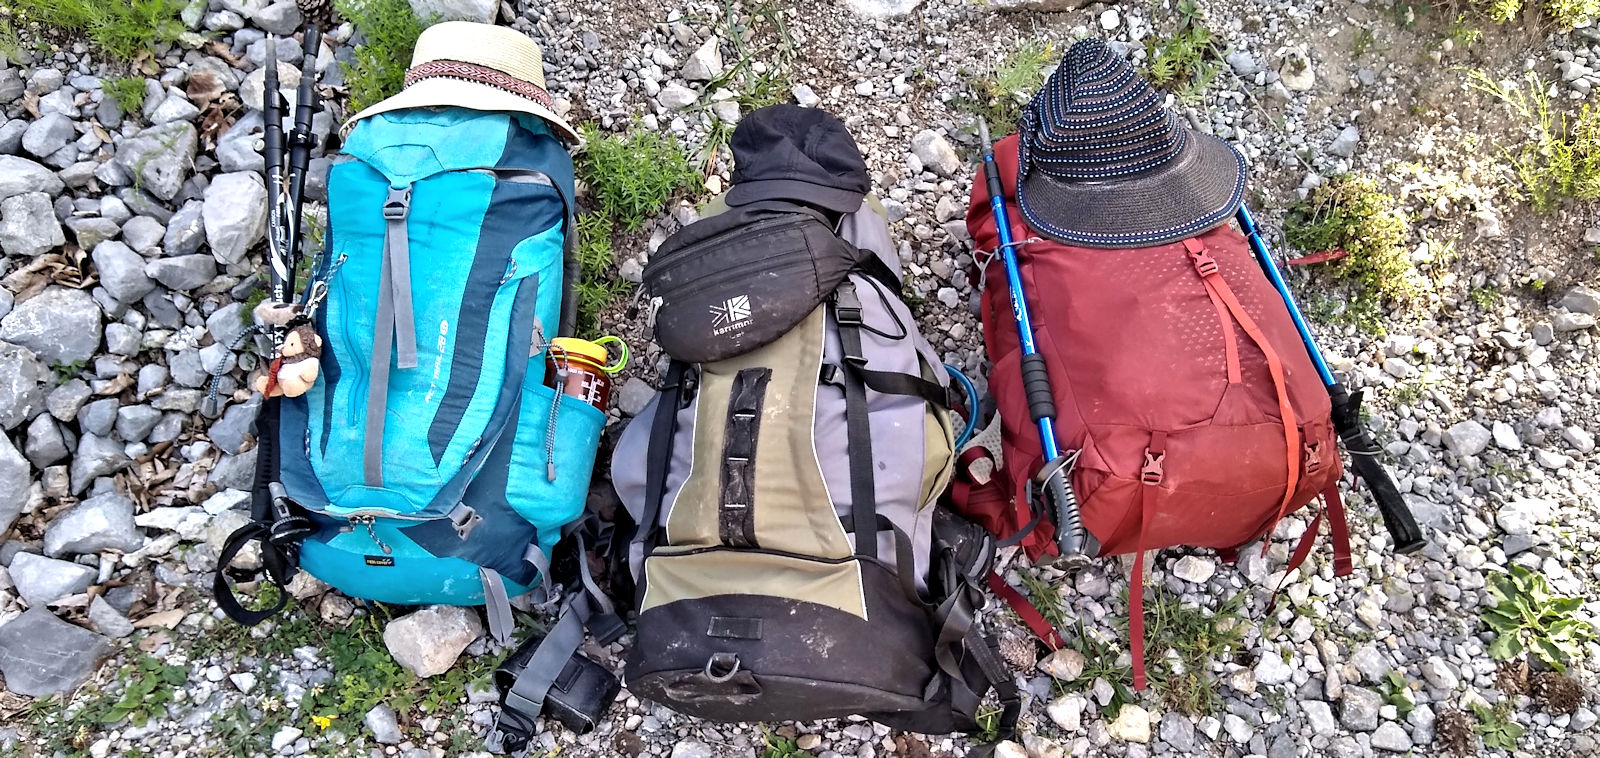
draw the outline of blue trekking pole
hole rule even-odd
[[[1006,272],[1013,314],[1017,325],[1021,353],[1020,369],[1030,414],[1037,425],[1045,463],[1038,476],[1044,497],[1052,505],[1056,526],[1056,540],[1064,568],[1077,568],[1089,562],[1083,550],[1084,537],[1079,506],[1069,478],[1077,454],[1061,455],[1054,431],[1055,411],[1047,363],[1035,346],[1033,330],[1018,265],[1001,181],[986,122],[980,118],[978,126],[984,150],[983,169],[991,207],[996,221],[1000,252]]]
[[[1371,490],[1398,555],[1412,553],[1424,547],[1426,542],[1401,494],[1379,458],[1381,450],[1360,419],[1361,391],[1349,393],[1331,372],[1316,345],[1313,337],[1247,207],[1241,204],[1237,213],[1237,219],[1263,271],[1283,300],[1331,400],[1333,422],[1357,475]]]

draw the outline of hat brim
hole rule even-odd
[[[743,205],[766,200],[788,200],[817,206],[837,212],[850,213],[860,209],[864,198],[864,193],[792,179],[772,179],[740,182],[734,185],[727,193],[726,203],[731,206]]]
[[[1070,181],[1050,176],[1038,167],[1019,166],[1019,175],[1027,176],[1017,187],[1017,202],[1028,225],[1045,236],[1067,244],[1097,248],[1127,248],[1153,246],[1189,238],[1227,222],[1242,204],[1247,172],[1242,156],[1222,139],[1190,131],[1187,143],[1177,157],[1150,171],[1130,177],[1099,181]]]
[[[409,108],[455,107],[494,112],[518,112],[531,114],[547,121],[559,137],[575,144],[581,142],[581,138],[573,127],[550,109],[537,102],[489,85],[460,79],[431,78],[416,82],[399,93],[367,108],[348,120],[344,127],[346,131],[359,120],[382,113]]]

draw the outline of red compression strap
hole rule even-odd
[[[1326,505],[1326,512],[1329,518],[1331,535],[1334,549],[1335,575],[1341,577],[1346,576],[1353,572],[1353,563],[1346,514],[1338,487],[1338,482],[1334,481],[1323,493]]]
[[[1153,432],[1141,473],[1140,508],[1141,512],[1139,537],[1129,587],[1129,625],[1130,649],[1133,671],[1133,683],[1135,690],[1143,690],[1147,685],[1145,658],[1143,585],[1147,530],[1154,510],[1155,501],[1160,492],[1159,486],[1164,476],[1164,452],[1165,432]]]
[[[1042,615],[1030,601],[995,572],[991,572],[988,577],[988,587],[1008,605],[1040,640],[1053,651],[1063,648],[1065,644],[1058,632]]]
[[[1278,510],[1265,532],[1269,536],[1287,511],[1299,484],[1301,446],[1297,420],[1288,394],[1286,376],[1279,356],[1270,341],[1244,309],[1220,274],[1214,272],[1203,279],[1207,287],[1222,299],[1238,324],[1255,343],[1265,356],[1279,405],[1281,421],[1285,432],[1287,477],[1286,490]],[[1269,540],[1263,543],[1263,556],[1270,544]]]

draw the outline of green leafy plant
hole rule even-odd
[[[1415,709],[1415,702],[1411,694],[1411,686],[1401,671],[1391,670],[1382,683],[1384,700],[1388,704],[1394,706],[1400,718],[1404,718]]]
[[[169,665],[145,653],[135,661],[125,666],[118,677],[125,686],[122,695],[99,719],[102,724],[116,724],[126,719],[135,727],[143,727],[152,718],[166,716],[166,706],[173,701],[174,688],[185,683],[187,679],[187,671],[184,666]]]
[[[1240,614],[1246,598],[1244,593],[1238,593],[1220,604],[1214,611],[1186,604],[1177,596],[1160,587],[1146,594],[1144,605],[1146,628],[1145,662],[1149,682],[1162,696],[1168,706],[1194,716],[1210,715],[1218,709],[1221,701],[1210,670],[1214,662],[1238,649],[1243,641],[1246,627]]]
[[[760,730],[762,734],[762,749],[758,758],[812,758],[813,753],[799,748],[794,738],[780,735],[772,731],[764,725],[760,725]]]
[[[407,0],[336,0],[335,6],[339,15],[352,22],[364,41],[355,47],[353,60],[345,65],[345,77],[349,92],[349,111],[355,113],[401,90],[417,38],[433,20],[418,19]]]
[[[110,97],[116,103],[123,114],[131,114],[138,113],[144,104],[146,93],[144,78],[133,76],[118,76],[106,79],[102,83],[102,88],[106,96]]]
[[[1574,118],[1553,110],[1543,81],[1535,73],[1529,72],[1524,86],[1510,86],[1494,80],[1481,71],[1473,71],[1470,77],[1470,85],[1501,100],[1527,121],[1533,137],[1523,141],[1516,152],[1506,151],[1535,210],[1550,211],[1564,198],[1583,200],[1600,199],[1600,111],[1585,105]]]
[[[594,208],[627,231],[637,231],[650,216],[662,210],[672,198],[693,188],[699,178],[677,140],[671,135],[639,129],[624,135],[605,134],[591,124],[581,128],[586,147],[578,158],[578,173],[586,185]]]
[[[1189,101],[1201,94],[1219,72],[1222,56],[1215,44],[1212,33],[1204,26],[1202,13],[1193,0],[1182,0],[1178,8],[1179,26],[1172,36],[1163,39],[1152,37],[1146,42],[1148,76],[1152,83],[1175,93],[1180,100]]]
[[[1458,15],[1446,34],[1446,39],[1450,40],[1454,45],[1464,48],[1470,47],[1480,41],[1482,37],[1482,31],[1471,25],[1467,14],[1463,13]]]
[[[1510,701],[1504,701],[1492,709],[1482,704],[1474,704],[1472,708],[1478,719],[1478,723],[1473,730],[1481,737],[1486,748],[1505,750],[1509,752],[1515,750],[1519,739],[1526,730],[1512,719]]]
[[[1488,578],[1488,591],[1497,604],[1482,614],[1483,620],[1497,635],[1488,647],[1489,654],[1499,661],[1518,657],[1529,649],[1553,669],[1564,672],[1568,662],[1582,657],[1584,644],[1595,639],[1595,630],[1590,622],[1576,616],[1583,603],[1582,597],[1565,597],[1553,595],[1544,575],[1513,564],[1506,574],[1491,574]]]
[[[972,93],[972,99],[958,101],[958,106],[974,115],[982,117],[995,132],[1002,134],[1014,128],[1019,122],[1023,106],[1043,82],[1045,68],[1058,57],[1054,45],[1047,40],[1026,39],[990,71],[982,75],[967,77],[967,84]]]
[[[999,705],[981,704],[975,716],[979,729],[977,736],[980,742],[986,744],[995,742],[998,738],[1001,719],[1005,709]]]
[[[631,284],[615,276],[611,270],[614,257],[611,221],[597,212],[588,212],[578,216],[578,257],[580,264],[580,279],[576,286],[579,308],[577,328],[580,334],[592,333],[596,328],[599,313],[619,295],[631,288]]]
[[[84,36],[93,44],[118,59],[127,61],[152,53],[156,47],[174,42],[187,30],[179,16],[186,3],[181,0],[118,0],[114,3],[103,0],[7,0],[13,14],[12,24],[37,23],[41,28],[60,34]]]
[[[1482,308],[1489,309],[1498,305],[1502,298],[1502,294],[1496,289],[1487,286],[1472,289],[1470,293],[1471,299]]]
[[[1292,208],[1285,222],[1286,237],[1292,245],[1309,252],[1342,249],[1348,256],[1331,264],[1336,272],[1358,284],[1361,289],[1391,301],[1407,301],[1422,290],[1422,279],[1414,267],[1406,250],[1407,222],[1393,197],[1379,190],[1374,179],[1345,173],[1332,178],[1314,190],[1308,199]]]

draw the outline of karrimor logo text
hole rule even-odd
[[[710,306],[710,311],[713,316],[713,335],[722,335],[747,325],[751,318],[751,304],[748,296],[741,295],[728,299],[723,303]]]

